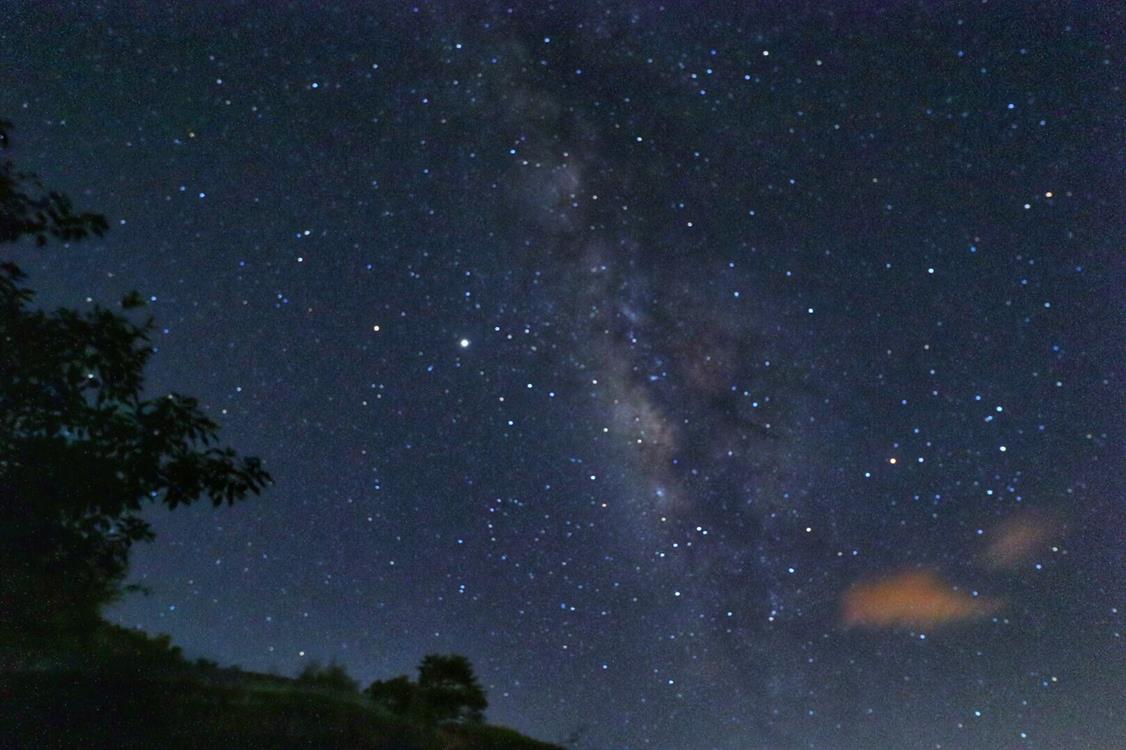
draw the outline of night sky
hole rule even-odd
[[[104,240],[13,251],[45,305],[83,306],[139,289],[157,321],[149,390],[197,395],[235,449],[264,459],[277,485],[232,509],[152,512],[158,540],[135,550],[131,579],[152,589],[112,608],[112,620],[171,636],[190,656],[292,675],[310,660],[339,660],[362,682],[411,671],[425,653],[457,651],[472,659],[490,695],[489,719],[556,742],[578,732],[582,749],[1119,750],[1126,746],[1126,535],[1123,370],[1126,229],[1123,6],[1112,3],[694,3],[209,3],[1,3],[0,116],[14,121],[12,159],[112,223]]]

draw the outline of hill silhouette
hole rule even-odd
[[[7,748],[157,748],[195,750],[201,747],[352,750],[553,750],[557,746],[530,739],[509,728],[476,723],[432,723],[390,712],[347,683],[287,677],[221,667],[205,660],[187,661],[166,635],[154,637],[104,622],[91,631],[35,633],[5,629],[0,633],[0,746]]]

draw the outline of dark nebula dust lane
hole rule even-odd
[[[15,3],[0,31],[0,116],[14,121],[18,160],[113,223],[107,238],[84,247],[18,251],[46,303],[74,305],[139,289],[159,324],[152,388],[192,392],[224,426],[224,441],[264,458],[277,483],[264,498],[227,510],[153,514],[158,539],[135,554],[132,577],[152,590],[113,609],[117,622],[168,633],[192,655],[287,673],[334,657],[362,682],[410,671],[424,653],[452,650],[470,656],[489,692],[489,719],[589,749],[1116,749],[1126,745],[1117,699],[1126,680],[1122,635],[1126,575],[1122,437],[1123,199],[1122,9],[1099,3],[690,4],[686,3],[150,4],[128,7]]]

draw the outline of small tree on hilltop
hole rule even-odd
[[[487,706],[486,694],[476,677],[470,661],[465,657],[457,654],[433,655],[425,656],[420,666],[418,686],[420,694],[432,719],[437,722],[455,721],[459,722],[476,723],[483,721],[484,711]]]

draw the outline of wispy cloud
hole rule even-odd
[[[1027,562],[1046,545],[1051,536],[1059,531],[1059,524],[1050,517],[1035,512],[1025,512],[1008,519],[1000,524],[991,535],[991,540],[983,555],[983,561],[986,567],[996,570],[1010,570],[1018,568]]]

